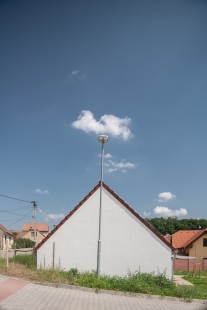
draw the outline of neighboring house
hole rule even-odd
[[[207,258],[207,228],[206,228],[202,230],[180,230],[172,235],[172,243],[173,247],[179,250],[178,254],[183,255],[202,258]]]
[[[10,231],[7,229],[1,224],[0,225],[0,249],[6,249],[6,242],[8,239],[8,244],[10,249],[14,241],[14,236],[11,231]]]
[[[124,276],[129,271],[133,272],[138,271],[150,273],[165,272],[167,277],[171,278],[172,274],[171,252],[173,249],[172,245],[165,240],[162,235],[145,220],[122,199],[105,184],[103,184],[102,203],[101,249],[101,254],[100,269],[102,274]],[[100,190],[100,182],[51,232],[35,249],[37,253],[37,265],[39,269],[42,265],[49,269],[52,264],[53,245],[55,242],[55,265],[65,270],[76,268],[81,271],[92,270],[96,270],[97,266],[97,251],[99,220]]]
[[[44,223],[36,223],[36,230],[37,230],[46,237],[47,236],[49,232],[49,228],[48,224]],[[23,224],[22,228],[22,232],[34,231],[34,223],[32,222],[27,223]]]
[[[34,229],[33,231],[31,230],[27,232],[18,232],[16,238],[17,239],[22,238],[26,238],[31,240],[34,241]],[[36,231],[36,244],[38,245],[45,237],[42,233],[37,230]]]

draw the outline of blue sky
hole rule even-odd
[[[49,0],[25,1],[1,0],[0,5],[0,35],[1,39],[0,60],[0,131],[1,153],[0,194],[30,201],[37,200],[39,210],[36,217],[39,222],[47,222],[51,228],[56,224],[76,206],[100,180],[100,160],[101,146],[98,140],[98,134],[109,134],[109,140],[105,147],[105,158],[104,181],[143,217],[168,216],[176,215],[180,218],[207,218],[206,202],[207,198],[207,145],[206,141],[207,125],[207,86],[207,2],[199,0],[170,1],[166,0],[130,1],[121,0],[103,1],[53,1]],[[0,223],[11,229],[20,229],[25,221],[32,221],[32,203],[17,201],[0,196]],[[29,212],[28,217],[20,219]]]

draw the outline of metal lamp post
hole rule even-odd
[[[102,143],[102,147],[101,162],[101,176],[100,193],[100,201],[99,218],[99,226],[98,243],[97,260],[97,274],[99,278],[100,276],[100,265],[101,247],[101,224],[102,206],[102,192],[103,174],[103,169],[104,151],[104,143],[108,142],[109,137],[105,135],[101,135],[98,137],[98,141]]]

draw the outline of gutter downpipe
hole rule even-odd
[[[171,278],[173,282],[174,268],[174,261],[176,258],[177,252],[178,254],[178,249],[175,249],[174,251],[174,255],[175,256],[171,257],[172,265],[172,275]]]

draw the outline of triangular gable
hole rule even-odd
[[[121,198],[112,190],[111,191],[110,187],[103,183],[103,187],[115,198],[126,208],[138,219],[150,230],[165,244],[171,249],[174,250],[174,248],[170,243],[166,241],[162,235],[149,223],[143,218],[133,209]],[[45,237],[42,241],[34,250],[36,251],[53,235],[69,218],[86,202],[94,193],[96,191],[100,188],[100,181],[99,184],[96,186],[94,188],[68,215],[49,233],[47,237]]]
[[[185,243],[184,244],[182,247],[184,248],[191,244],[191,243],[195,241],[201,236],[205,233],[207,232],[207,228],[206,228],[202,230],[200,230],[193,236]]]
[[[172,235],[172,243],[173,247],[178,248],[184,248],[191,244],[191,243],[199,238],[203,233],[207,232],[207,228],[206,228],[202,230],[180,230],[176,232]]]

